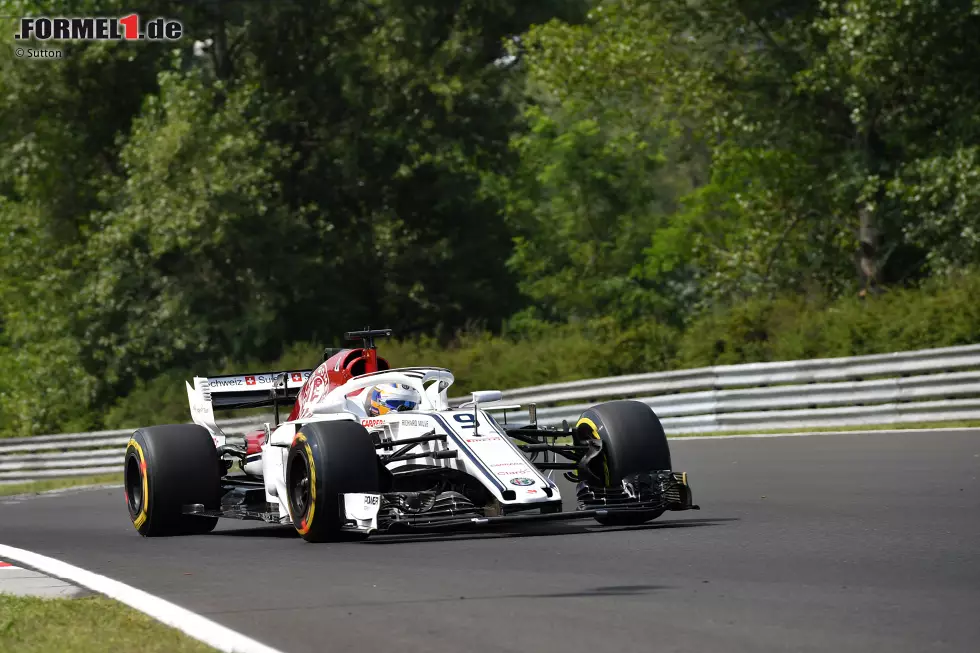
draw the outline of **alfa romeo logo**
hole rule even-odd
[[[534,484],[534,481],[531,479],[520,477],[516,477],[509,480],[510,483],[516,486],[529,486]]]

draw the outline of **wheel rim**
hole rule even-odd
[[[134,455],[130,455],[127,459],[125,474],[125,483],[127,503],[130,514],[135,518],[141,512],[144,500],[143,493],[143,482],[141,466],[138,457]]]
[[[308,467],[305,456],[294,456],[290,464],[289,474],[290,482],[289,495],[295,515],[306,515],[310,501],[310,476]]]

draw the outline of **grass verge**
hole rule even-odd
[[[105,484],[122,482],[122,473],[117,473],[79,477],[59,478],[41,480],[22,483],[0,484],[0,496],[7,496],[27,494],[33,494],[46,491],[80,486]]]
[[[0,651],[16,651],[20,653],[48,653],[55,650],[64,653],[102,653],[106,651],[152,653],[214,653],[215,650],[116,601],[103,597],[89,597],[77,599],[45,599],[0,594]]]

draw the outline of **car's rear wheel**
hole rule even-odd
[[[287,457],[286,476],[287,498],[295,529],[306,541],[317,542],[364,537],[358,534],[346,534],[341,529],[340,496],[345,493],[380,493],[379,463],[371,437],[364,427],[354,421],[314,422],[301,427],[294,438]]]
[[[182,514],[184,505],[199,504],[210,510],[219,508],[221,470],[218,456],[210,432],[198,425],[181,424],[149,427],[135,431],[127,445],[124,461],[124,493],[131,521],[141,535],[148,537],[207,533],[214,529],[218,518]]]
[[[666,436],[659,419],[650,407],[638,401],[624,400],[602,403],[583,412],[575,427],[576,440],[598,439],[602,441],[602,453],[592,461],[589,468],[607,489],[619,487],[623,479],[632,474],[671,469],[671,458]],[[603,525],[641,524],[659,517],[665,510],[612,512],[595,517]]]

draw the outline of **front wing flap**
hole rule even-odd
[[[427,515],[423,513],[392,517],[379,514],[387,495],[359,493],[342,494],[339,498],[338,507],[342,531],[363,533],[453,529],[520,522],[570,520],[609,515],[614,513],[699,510],[699,506],[694,504],[686,473],[665,470],[630,476],[623,480],[621,488],[601,488],[582,481],[577,488],[578,509],[562,512],[560,501],[539,504],[540,512],[532,512],[490,515]],[[185,514],[264,521],[268,523],[291,524],[289,517],[281,517],[272,503],[266,506],[224,505],[218,510],[206,510],[202,504],[190,504],[182,507]]]
[[[686,472],[663,471],[632,475],[622,481],[623,488],[598,489],[585,482],[578,484],[578,509],[562,512],[560,502],[542,505],[540,513],[520,513],[480,516],[452,517],[426,517],[425,513],[404,518],[380,521],[380,530],[384,532],[396,532],[400,530],[438,530],[521,522],[570,520],[608,515],[613,513],[700,510],[694,503]]]

